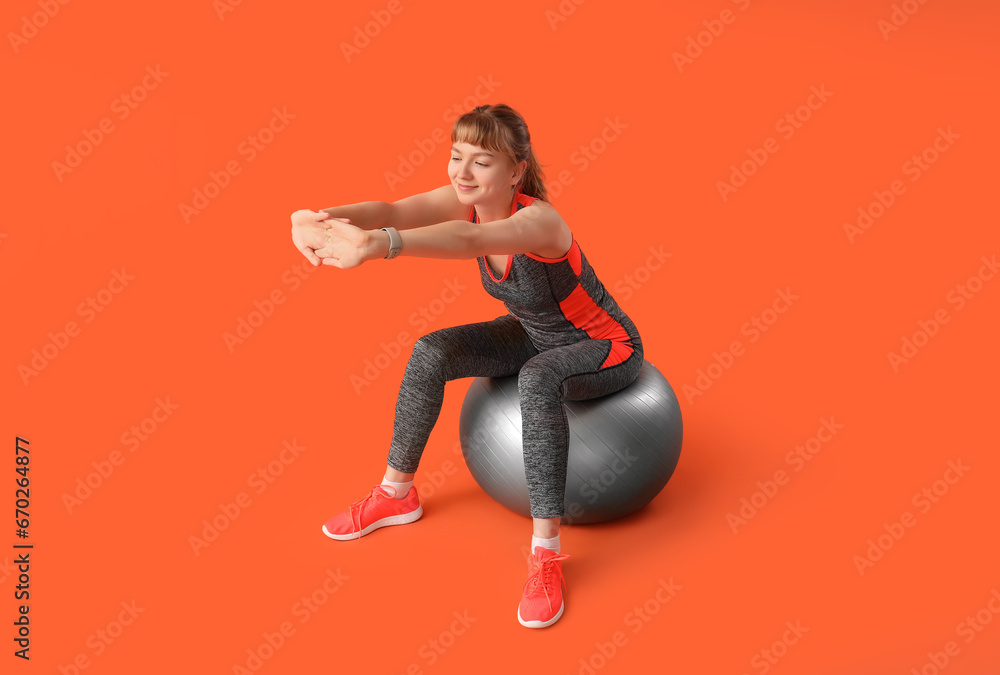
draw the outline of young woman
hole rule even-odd
[[[311,262],[348,269],[373,260],[403,255],[430,258],[477,259],[485,291],[504,302],[509,313],[489,321],[440,329],[423,336],[414,344],[397,399],[393,435],[382,484],[324,525],[323,533],[336,540],[353,540],[383,526],[411,523],[423,514],[413,481],[424,446],[439,415],[446,381],[475,376],[498,377],[518,375],[525,470],[533,522],[529,574],[518,609],[518,621],[526,627],[546,627],[563,614],[562,576],[559,525],[563,512],[570,435],[562,400],[583,400],[610,394],[633,382],[644,359],[639,332],[598,279],[566,223],[547,201],[543,178],[524,119],[506,104],[479,106],[454,122],[448,185],[392,203],[368,202],[292,214],[292,242]]]

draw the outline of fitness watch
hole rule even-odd
[[[387,232],[390,240],[390,246],[388,254],[385,257],[385,259],[391,259],[396,257],[400,253],[402,244],[400,236],[395,228],[391,227],[384,227],[379,229],[386,232]]]

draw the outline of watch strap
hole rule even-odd
[[[394,227],[384,227],[379,229],[386,232],[387,232],[390,240],[390,246],[388,254],[385,257],[385,259],[391,259],[397,257],[401,251],[402,243],[400,235]]]

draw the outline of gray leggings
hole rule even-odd
[[[426,334],[416,342],[405,372],[397,401],[392,442],[388,456],[388,466],[405,473],[415,473],[425,445],[440,412],[446,381],[476,376],[501,377],[518,374],[524,463],[532,518],[563,517],[569,441],[569,429],[562,401],[591,399],[618,391],[636,379],[643,360],[641,340],[632,339],[633,353],[621,363],[601,368],[609,350],[609,340],[585,339],[576,343],[539,352],[517,319],[508,314],[489,321],[445,328]]]

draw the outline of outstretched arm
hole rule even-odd
[[[450,184],[429,191],[402,198],[394,202],[372,201],[328,208],[321,210],[335,218],[346,218],[362,230],[377,230],[383,227],[393,227],[399,230],[416,228],[443,222],[449,220],[467,217],[470,208],[459,203],[454,189]]]
[[[338,220],[353,225],[359,232],[370,232],[372,241],[367,241],[349,228],[340,228],[338,236],[346,238],[352,253],[339,249],[337,258],[343,261],[340,266],[355,266],[369,259],[368,249],[374,246],[381,248],[381,239],[386,241],[384,249],[388,251],[388,234],[378,231],[381,227],[393,227],[398,231],[418,228],[461,218],[467,217],[470,208],[460,203],[451,184],[407,197],[391,203],[371,201],[327,208],[319,211],[301,210],[292,214],[292,239],[297,249],[314,265],[321,265],[321,257],[316,252],[328,245],[328,229]],[[331,257],[329,252],[323,257]]]
[[[399,233],[402,243],[400,255],[448,259],[469,259],[484,255],[521,253],[557,247],[565,225],[555,209],[542,201],[507,218],[487,223],[473,223],[463,220],[450,220],[426,226],[406,229]],[[347,269],[387,255],[390,243],[388,233],[379,230],[368,231],[343,222],[330,222],[327,247],[316,251],[325,264]]]
[[[377,230],[382,227],[388,227],[392,205],[381,201],[369,201],[359,203],[322,209],[319,213],[326,213],[335,218],[347,219],[361,229],[366,230]]]

